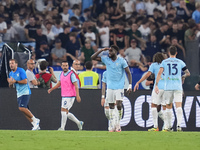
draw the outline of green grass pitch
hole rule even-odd
[[[12,130],[11,130],[0,130],[0,150],[200,150],[200,132],[158,132],[136,131],[123,131],[119,133],[114,132],[110,133],[106,131],[47,131],[43,130],[39,131]]]

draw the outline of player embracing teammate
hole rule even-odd
[[[121,130],[120,124],[120,120],[122,116],[122,105],[124,94],[124,92],[125,76],[127,72],[129,83],[129,85],[127,91],[129,94],[132,90],[132,76],[127,63],[124,58],[118,57],[117,58],[117,54],[119,50],[118,46],[112,45],[111,48],[104,48],[98,51],[91,56],[92,60],[102,61],[106,66],[107,76],[106,74],[107,82],[107,98],[109,105],[110,110],[109,111],[110,127],[111,127],[109,131],[112,132],[117,131],[115,132],[120,132]],[[116,104],[118,111],[117,119],[116,124],[114,124],[115,112],[115,104]],[[109,50],[109,55],[100,57],[98,56],[101,52]],[[102,97],[104,96],[103,94]]]

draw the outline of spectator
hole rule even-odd
[[[38,88],[38,85],[41,83],[39,82],[38,82],[36,78],[34,72],[33,74],[33,70],[35,67],[35,61],[31,59],[30,58],[27,62],[27,71],[26,69],[27,80],[30,88]]]
[[[166,0],[159,0],[159,4],[160,3],[156,8],[162,12],[165,16],[167,15],[166,8]]]
[[[142,35],[141,37],[141,33],[138,29],[138,27],[137,23],[133,23],[131,26],[131,28],[128,32],[127,30],[127,33],[129,37],[129,41],[132,41],[130,40],[134,39],[138,42],[136,43],[143,42],[142,38],[141,40]]]
[[[148,0],[145,4],[146,11],[148,16],[153,16],[153,10],[157,7],[157,3],[155,2],[153,1],[155,0]]]
[[[25,29],[26,24],[24,16],[20,16],[19,18],[19,22],[13,22],[13,26],[17,32],[19,36],[19,39],[17,40],[22,41],[26,41],[26,37],[24,27]]]
[[[96,36],[94,32],[93,31],[93,27],[91,25],[89,28],[88,26],[87,32],[85,34],[85,38],[89,38],[90,40],[94,42],[96,40]]]
[[[117,25],[120,25],[118,26],[119,28],[115,30],[114,35],[114,45],[116,45],[121,49],[125,49],[129,46],[127,46],[128,42],[127,44],[128,39],[127,38],[127,33],[125,29],[124,31],[124,24],[125,23],[121,22]]]
[[[93,0],[82,0],[82,11],[86,9],[87,8],[91,8],[93,4]]]
[[[79,18],[80,22],[82,23],[89,20],[90,18],[91,20],[91,13],[90,9],[86,8],[84,11],[83,15]]]
[[[72,65],[71,69],[74,73],[76,77],[79,89],[81,87],[81,83],[78,75],[78,70],[82,70],[84,68],[82,68],[79,60],[74,60]]]
[[[109,30],[110,32],[109,27],[105,26],[105,23],[103,23],[99,22],[99,26],[98,30],[100,38],[100,43],[101,43],[100,47],[109,47]]]
[[[85,65],[86,71],[83,72],[79,74],[79,76],[81,83],[81,88],[93,89],[97,89],[99,87],[97,86],[99,83],[99,76],[96,72],[92,71],[93,69],[93,65],[91,61],[89,61],[85,63]]]
[[[39,50],[36,50],[36,59],[40,59],[43,58],[47,60],[45,61],[49,61],[50,59],[50,50],[49,49],[46,41],[42,41],[40,44],[40,46]]]
[[[91,46],[91,42],[90,39],[86,39],[85,44],[86,45],[82,47],[81,52],[80,61],[81,59],[83,63],[84,62],[91,61],[91,57],[94,53],[94,51]]]
[[[60,19],[57,19],[54,26],[52,27],[52,31],[54,34],[56,38],[60,33],[64,32],[63,31],[63,28],[61,27],[61,23]]]
[[[109,18],[112,24],[113,23],[117,22],[122,19],[123,15],[122,11],[119,9],[118,9],[116,5],[112,6],[110,8],[110,12],[109,16],[110,14]]]
[[[52,88],[52,82],[57,83],[57,79],[54,73],[54,71],[52,67],[49,67],[49,72],[51,73],[47,73],[46,71],[49,64],[47,61],[43,61],[40,63],[40,67],[41,71],[39,74],[36,74],[36,77],[40,83],[41,84],[37,86],[40,88]]]
[[[9,42],[14,41],[18,41],[19,37],[19,36],[16,30],[14,29],[16,28],[13,28],[10,20],[9,20],[5,23],[7,23],[7,31],[4,35],[3,37],[3,41]]]
[[[62,48],[61,46],[62,44],[60,39],[56,39],[55,42],[55,49],[54,47],[51,51],[52,61],[52,65],[54,65],[61,66],[62,62],[65,61],[66,61],[66,49]]]
[[[49,45],[53,45],[52,44],[55,39],[55,35],[52,31],[52,23],[48,21],[49,22],[46,22],[45,28],[42,32],[42,34],[46,35],[47,39]]]
[[[129,48],[125,50],[125,54],[128,58],[128,62],[129,66],[134,67],[140,62],[144,60],[144,58],[142,54],[142,52],[140,48],[136,47],[137,45],[137,43],[135,39],[132,39],[131,42],[131,47],[129,47]]]
[[[47,36],[43,34],[42,35],[42,30],[41,26],[37,26],[35,39],[36,41],[36,49],[37,51],[40,47],[41,40],[42,41],[44,41],[48,44]]]
[[[3,35],[7,32],[7,25],[5,21],[4,20],[3,14],[2,16],[0,13],[0,43],[2,40]]]
[[[179,7],[180,5],[180,0],[174,0],[171,2],[172,6],[173,7]]]
[[[192,19],[196,20],[195,21],[195,23],[198,23],[196,24],[200,23],[200,2],[197,2],[196,5],[196,9],[192,14]]]
[[[196,9],[195,6],[195,0],[188,0],[190,1],[186,3],[186,6],[190,12],[191,15],[195,10]],[[199,3],[198,1],[197,3]]]
[[[76,34],[72,32],[71,34],[70,32],[69,39],[71,40],[67,41],[66,47],[67,53],[69,53],[77,59],[78,57],[79,52],[80,48],[80,44],[76,37]],[[68,62],[69,66],[71,66],[73,62],[74,61],[70,58],[72,57],[67,57]]]
[[[186,55],[186,53],[184,47],[178,43],[178,41],[177,37],[172,37],[171,40],[171,45],[176,47],[177,49],[177,53],[176,57],[184,61],[185,61]]]
[[[182,37],[180,36],[182,36],[180,31],[178,29],[178,23],[177,22],[173,22],[172,28],[168,30],[168,33],[166,33],[170,36],[170,40],[171,38],[176,36],[178,40],[178,43],[182,44]]]
[[[186,6],[186,4],[184,0],[180,0],[180,4],[177,8],[176,6],[177,10],[177,17],[180,19],[184,19],[184,21],[187,21],[190,16],[190,13]]]
[[[131,0],[125,0],[125,3],[124,1],[123,6],[125,10],[126,15],[126,19],[129,19],[130,18],[132,13],[135,9],[135,6],[133,1]]]
[[[69,40],[70,26],[67,24],[63,26],[64,32],[60,33],[58,36],[58,37],[61,41],[63,49],[64,48],[66,48],[66,44]]]
[[[29,20],[29,24],[26,25],[24,30],[25,32],[26,37],[28,41],[35,41],[37,33],[36,34],[37,26],[35,20],[35,18],[34,17],[30,17]]]
[[[69,12],[68,14],[69,7],[68,6],[64,6],[63,8],[63,12],[60,14],[62,17],[62,22],[67,23],[69,22]]]
[[[190,23],[189,27],[190,28],[185,31],[184,40],[185,42],[192,41],[196,38],[196,35],[198,31],[196,31],[196,27],[197,28],[195,23]]]
[[[145,3],[141,0],[136,0],[136,10],[138,14],[142,16],[143,15],[145,14]]]
[[[142,22],[142,25],[139,25],[141,26],[137,29],[141,32],[142,38],[143,40],[148,41],[148,37],[151,31],[149,27],[149,23],[148,19],[144,19]]]
[[[162,45],[166,43],[167,38],[168,38],[170,37],[166,35],[167,33],[166,32],[168,29],[169,28],[167,23],[163,23],[160,27],[155,33],[157,40],[158,41],[160,45]]]
[[[147,57],[148,55],[150,58],[151,63],[153,59],[153,55],[156,53],[161,51],[160,45],[156,38],[157,37],[153,34],[151,34],[150,37],[150,41],[146,43],[147,47],[146,48],[142,53]]]

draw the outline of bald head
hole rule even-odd
[[[77,72],[80,68],[80,61],[78,60],[74,60],[72,66]]]
[[[29,59],[27,62],[27,69],[31,70],[32,72],[35,66],[35,61],[33,59]]]

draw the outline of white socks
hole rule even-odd
[[[65,127],[67,120],[67,112],[63,111],[61,111],[61,128],[64,129],[65,129]]]
[[[172,109],[170,109],[166,108],[166,123],[165,121],[166,125],[166,128],[170,128],[173,126],[171,125],[172,119]]]
[[[104,108],[104,112],[107,119],[109,120],[110,119],[109,116],[109,109]]]
[[[177,126],[180,126],[181,128],[181,123],[183,115],[183,111],[181,107],[179,107],[176,109],[177,121]]]
[[[115,115],[115,109],[109,109],[109,112],[110,124],[111,129],[113,129],[115,124],[114,122],[116,121],[114,121]]]
[[[164,109],[163,111],[161,109],[158,113],[158,115],[164,122],[164,113],[163,115],[164,111],[163,113]]]
[[[69,111],[67,117],[78,125],[79,125],[80,121],[71,113]]]
[[[37,120],[34,115],[31,119],[34,120],[30,123],[34,126],[34,124]]]
[[[151,110],[153,119],[154,127],[155,128],[159,127],[158,126],[158,115],[157,108],[156,107],[152,107]]]

